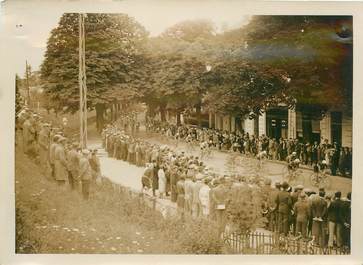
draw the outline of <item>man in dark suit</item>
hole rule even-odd
[[[269,195],[269,200],[268,202],[270,215],[269,213],[270,220],[269,218],[269,229],[274,232],[277,231],[278,231],[279,228],[278,223],[279,225],[278,218],[277,205],[276,203],[277,197],[280,191],[281,186],[280,182],[276,182],[275,185],[275,189],[272,189]]]
[[[342,210],[342,206],[343,202],[341,199],[341,193],[342,192],[338,191],[335,194],[335,198],[330,204],[328,208],[329,235],[329,239],[328,246],[333,248],[334,244],[334,234],[335,236],[336,240],[336,244],[339,248],[342,244],[342,230],[343,226],[342,221],[340,217],[340,211]]]
[[[327,203],[324,197],[325,197],[325,193],[324,189],[320,189],[319,192],[319,197],[315,197],[312,201],[311,206],[311,213],[313,222],[312,227],[312,234],[315,239],[316,243],[323,247],[326,245],[324,228],[326,224],[327,210]]]
[[[302,185],[298,185],[294,188],[294,192],[291,193],[292,208],[294,208],[294,206],[298,201],[301,193],[304,188]],[[297,233],[296,232],[296,214],[295,214],[291,216],[290,223],[292,226],[293,234]]]
[[[310,206],[307,200],[306,199],[306,194],[302,192],[299,196],[299,200],[294,204],[293,211],[295,216],[296,222],[295,226],[296,228],[296,232],[301,234],[303,238],[306,238],[307,232],[307,226],[310,215]]]
[[[286,236],[288,234],[289,226],[288,219],[289,221],[289,216],[291,212],[292,202],[290,194],[287,190],[289,186],[287,182],[283,182],[282,187],[283,190],[278,193],[276,200],[276,205],[278,214],[279,226],[279,233],[283,233]]]
[[[341,221],[343,226],[342,231],[342,241],[343,245],[349,248],[350,248],[351,222],[351,193],[350,191],[347,195],[347,196],[346,200],[343,201],[342,208],[340,212],[340,218],[339,218]]]

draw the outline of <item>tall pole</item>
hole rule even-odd
[[[26,59],[26,79],[27,95],[27,104],[30,108],[30,94],[29,79],[29,67]]]
[[[80,13],[79,16],[79,79],[80,101],[80,110],[79,108],[80,116],[80,146],[82,149],[87,148],[87,94],[86,77],[85,54],[85,34],[84,21],[85,15]]]

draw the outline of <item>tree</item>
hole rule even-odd
[[[151,85],[152,88],[144,91],[144,96],[146,103],[153,106],[158,106],[161,113],[162,120],[165,119],[164,113],[167,107],[177,113],[178,118],[183,110],[193,107],[200,102],[202,91],[200,81],[201,77],[205,72],[205,65],[196,58],[189,57],[181,55],[164,55],[153,58],[153,71]]]
[[[341,107],[351,112],[352,100],[352,17],[342,16],[254,16],[245,28],[226,34],[230,38],[234,33],[234,46],[231,56],[285,71],[290,81],[287,94],[295,98],[300,106],[308,106],[315,109],[314,113],[323,112],[330,108]]]
[[[119,97],[136,95],[136,88],[133,88],[132,81],[140,75],[140,61],[142,61],[147,34],[144,28],[132,18],[124,14],[87,14],[85,19],[86,63],[87,88],[88,92],[87,99],[88,108],[96,108],[98,130],[102,129],[104,112],[107,105],[118,101]],[[63,106],[68,106],[67,111],[75,112],[79,107],[78,64],[78,14],[68,13],[62,16],[58,26],[52,32],[47,44],[47,48],[41,70],[42,78],[46,85],[45,91],[51,99],[58,102]]]
[[[15,79],[15,110],[17,114],[21,109],[24,102],[23,97],[21,95],[20,91],[21,83],[21,79],[18,74],[16,74]]]
[[[257,64],[252,64],[239,60],[234,61],[226,61],[218,64],[207,74],[203,80],[209,88],[208,92],[205,97],[205,103],[211,111],[243,117],[252,113],[252,116],[260,114],[262,110],[272,105],[276,105],[280,103],[285,103],[291,105],[294,100],[287,95],[288,82],[286,80],[286,73],[285,71]]]
[[[162,120],[164,120],[164,113],[166,109],[174,111],[177,116],[177,123],[180,123],[180,114],[187,109],[195,107],[199,124],[203,96],[206,92],[205,87],[200,81],[203,76],[206,72],[206,65],[210,59],[206,59],[210,51],[215,33],[214,25],[210,21],[202,20],[196,20],[194,21],[185,21],[177,24],[169,28],[158,37],[150,39],[148,49],[150,54],[149,63],[151,80],[149,80],[151,86],[147,86],[143,93],[145,101],[152,108],[158,107],[160,111]]]
[[[213,49],[215,56],[214,66],[206,82],[210,86],[204,100],[211,110],[231,115],[244,116],[251,112],[255,115],[260,113],[263,108],[283,103],[291,107],[297,107],[321,118],[323,113],[330,108],[343,107],[347,111],[352,112],[352,48],[351,17],[334,16],[254,16],[246,26],[217,35]]]

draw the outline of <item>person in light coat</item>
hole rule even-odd
[[[193,185],[192,194],[192,216],[195,218],[199,217],[201,214],[201,203],[199,199],[199,195],[200,189],[203,185],[202,178],[203,180],[204,175],[200,172],[199,171],[196,175],[195,180]]]
[[[35,141],[35,135],[34,120],[31,114],[29,117],[29,118],[26,119],[23,125],[23,143],[24,153],[28,155],[34,155],[32,152],[34,151]]]
[[[92,178],[92,170],[89,161],[89,150],[85,149],[83,150],[82,151],[82,157],[80,158],[79,167],[79,179],[81,179],[82,185],[82,194],[84,199],[87,200],[89,199],[90,189],[90,185]]]
[[[95,180],[100,178],[102,174],[101,171],[99,157],[97,155],[98,150],[96,149],[94,149],[91,153],[89,158],[89,162],[92,170],[93,179]]]
[[[54,160],[55,174],[55,178],[59,186],[60,185],[65,185],[67,178],[68,180],[67,162],[66,158],[65,149],[66,138],[62,137],[59,139],[59,143],[56,147],[54,153]]]
[[[39,134],[38,140],[39,146],[40,147],[39,152],[41,164],[41,166],[44,171],[47,169],[48,159],[49,150],[50,136],[49,124],[45,123],[44,123],[42,128]]]
[[[164,165],[162,165],[158,171],[158,182],[160,198],[163,198],[165,194],[166,190],[166,183],[167,181],[164,169]]]
[[[204,217],[208,217],[209,216],[210,208],[210,192],[211,188],[209,186],[210,178],[205,178],[203,182],[203,184],[199,191],[199,198],[201,205],[202,214]]]
[[[77,149],[79,145],[76,141],[72,145],[71,150],[67,153],[68,169],[68,178],[70,186],[72,190],[78,190],[79,178],[78,180],[79,174],[79,165],[80,155]]]
[[[185,190],[184,198],[185,202],[184,204],[185,212],[190,214],[192,209],[192,199],[193,187],[193,183],[191,178],[187,173],[184,183],[184,192]]]
[[[53,137],[53,141],[50,145],[49,152],[49,161],[51,169],[51,176],[55,181],[55,151],[58,145],[58,140],[60,139],[60,135],[54,135]]]

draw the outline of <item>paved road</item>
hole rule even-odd
[[[102,173],[113,182],[132,189],[136,191],[141,191],[141,179],[143,168],[132,165],[126,162],[107,157],[106,153],[102,148],[100,139],[95,138],[90,141],[91,148],[99,148]],[[248,158],[244,156],[236,155],[234,153],[217,151],[213,151],[212,157],[204,160],[204,163],[218,173],[227,174],[231,173],[231,168],[227,163],[234,158],[236,162],[234,163],[235,171],[242,175],[251,175],[256,173],[257,169],[257,160],[253,158]],[[175,142],[157,134],[141,132],[138,136],[152,143],[165,145],[169,146],[178,152],[185,152],[196,156],[200,156],[198,149],[192,150],[183,142],[178,143],[177,148]],[[283,181],[282,177],[286,171],[286,164],[278,162],[266,161],[259,173],[270,177],[273,183],[277,181]],[[347,192],[351,191],[351,179],[334,176],[330,176],[331,180],[331,185],[326,189],[331,192],[338,190],[342,191],[344,197]],[[309,169],[301,169],[301,176],[299,181],[292,183],[293,185],[302,184],[307,187],[317,190],[317,188],[313,187],[310,182],[310,177],[313,171]]]
[[[236,168],[238,174],[245,175],[253,175],[257,170],[257,160],[253,158],[248,158],[248,157],[229,152],[215,150],[209,159],[205,159],[204,163],[210,167],[216,172],[228,174],[232,172],[228,166],[228,161],[231,161],[232,157],[234,156],[238,157]],[[200,156],[199,147],[192,150],[183,142],[179,142],[176,148],[175,141],[168,139],[165,137],[155,133],[140,133],[139,137],[156,144],[164,144],[169,146],[179,152],[185,152],[196,156]],[[277,181],[283,181],[283,175],[286,175],[287,168],[285,163],[266,160],[259,173],[270,177],[273,183]],[[331,181],[331,185],[326,188],[328,192],[332,192],[339,190],[343,193],[343,197],[348,192],[352,190],[352,179],[335,176],[330,176]],[[311,186],[310,177],[313,173],[311,169],[305,168],[301,168],[301,176],[299,180],[291,184],[294,185],[301,184],[316,191],[318,188]]]

